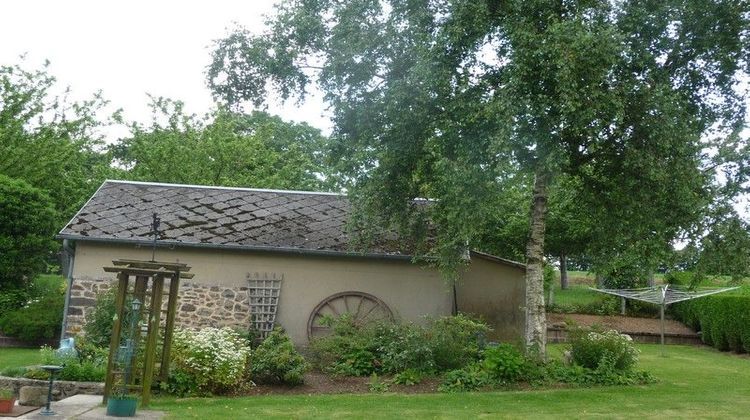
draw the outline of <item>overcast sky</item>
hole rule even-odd
[[[20,54],[27,54],[26,68],[39,68],[46,58],[51,62],[49,71],[64,86],[69,85],[76,99],[83,99],[100,89],[113,106],[124,110],[126,118],[143,122],[150,121],[147,94],[183,100],[188,111],[202,114],[212,106],[211,96],[206,86],[204,72],[210,60],[210,47],[213,40],[223,37],[235,22],[253,31],[262,29],[263,15],[272,11],[273,0],[234,1],[216,0],[199,2],[166,0],[115,2],[87,0],[21,0],[4,2],[0,30],[0,65],[19,63]],[[321,100],[313,98],[302,106],[273,104],[268,109],[288,120],[304,121],[327,132],[331,129],[328,120],[322,116],[324,110]]]

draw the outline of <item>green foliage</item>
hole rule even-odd
[[[556,272],[553,266],[546,262],[543,266],[543,276],[544,290],[549,291],[551,287],[555,284],[556,276],[557,278]]]
[[[38,368],[33,368],[26,370],[26,371],[23,375],[23,377],[29,379],[44,380],[48,380],[49,378],[49,372]]]
[[[606,385],[640,385],[656,382],[656,378],[649,372],[635,370],[631,369],[626,371],[620,370],[614,367],[614,359],[607,354],[596,369],[587,368],[576,364],[570,365],[566,365],[557,361],[548,362],[544,367],[544,380],[550,383],[561,383],[585,386]]]
[[[47,71],[48,62],[42,69],[26,70],[23,65],[0,66],[0,144],[0,174],[23,180],[43,191],[51,198],[50,205],[54,210],[51,224],[37,233],[51,240],[56,230],[71,218],[80,206],[110,173],[108,155],[98,153],[97,149],[102,143],[96,131],[103,124],[98,115],[106,102],[98,94],[86,101],[70,102],[67,89],[64,95],[56,96],[54,92],[60,90],[55,79]],[[32,212],[18,213],[14,216],[25,218],[46,217],[49,210],[43,208],[42,214],[36,215]],[[36,258],[46,258],[46,250],[33,252]],[[17,225],[22,227],[28,223],[24,222]],[[32,258],[31,254],[25,258]]]
[[[528,362],[518,349],[509,344],[500,344],[500,345],[488,347],[484,352],[483,357],[483,367],[493,379],[502,383],[514,383],[523,378],[526,372]]]
[[[471,364],[461,369],[451,370],[444,375],[443,383],[438,387],[441,392],[461,392],[478,390],[487,386],[492,383],[486,370],[479,364]]]
[[[745,100],[731,86],[750,72],[744,53],[748,48],[746,7],[730,3],[682,2],[641,3],[585,2],[521,2],[429,1],[420,3],[353,0],[343,5],[332,1],[282,3],[263,32],[239,29],[217,42],[207,74],[211,91],[230,104],[263,103],[270,97],[304,96],[312,83],[324,91],[334,113],[335,150],[341,157],[341,167],[356,183],[356,201],[365,219],[383,222],[410,233],[428,232],[413,227],[430,219],[438,240],[431,251],[445,270],[454,275],[465,245],[493,235],[495,227],[522,226],[495,214],[500,195],[512,194],[508,180],[533,174],[547,179],[559,175],[570,189],[554,199],[549,209],[561,223],[550,224],[556,238],[547,244],[557,255],[569,240],[578,251],[584,248],[578,238],[588,238],[597,246],[587,249],[600,272],[620,272],[634,261],[640,278],[654,269],[680,231],[694,226],[704,216],[714,171],[703,171],[702,148],[716,147],[727,151],[718,155],[737,179],[746,181],[746,147],[738,134],[745,121]],[[415,197],[437,198],[427,218],[412,205]],[[720,126],[727,128],[716,136],[703,135]]]
[[[16,288],[25,288],[35,276],[46,271],[46,260],[55,246],[52,237],[58,216],[48,195],[41,190],[33,187],[28,183],[19,179],[13,179],[0,173],[0,290]]]
[[[47,296],[31,302],[22,308],[4,315],[0,320],[0,329],[6,335],[19,338],[23,340],[32,341],[43,339],[52,339],[59,335],[62,319],[62,313],[64,305],[64,297],[61,293],[59,296]]]
[[[370,392],[379,393],[386,392],[390,389],[390,384],[386,381],[381,380],[379,376],[375,372],[370,376],[370,380],[368,384],[368,388]]]
[[[229,328],[204,328],[199,331],[176,329],[174,333],[171,360],[170,376],[166,390],[181,395],[229,393],[242,384],[250,354],[250,349],[245,340],[238,334]]]
[[[489,329],[486,324],[471,319],[462,314],[455,317],[446,317],[430,320],[425,327],[409,323],[383,322],[361,325],[357,325],[347,316],[328,320],[333,330],[333,334],[316,340],[310,344],[317,365],[325,370],[344,375],[365,376],[375,373],[388,373],[395,374],[410,370],[423,373],[440,372],[463,366],[479,359],[484,335]]]
[[[724,295],[709,296],[698,299],[675,304],[672,308],[673,313],[683,322],[692,328],[700,331],[703,342],[723,351],[750,352],[750,292],[741,292],[734,295]]]
[[[0,372],[0,376],[11,377],[23,377],[27,370],[27,368],[26,367],[18,366],[14,366],[12,367],[7,367],[1,370]]]
[[[602,294],[591,290],[586,286],[571,285],[568,289],[563,290],[556,287],[555,294],[555,301],[553,305],[547,305],[547,311],[559,313],[574,313],[598,315],[614,315],[620,313],[620,300],[616,297]]]
[[[202,118],[185,114],[183,102],[160,98],[152,98],[153,123],[147,127],[136,124],[131,125],[132,136],[111,147],[114,157],[128,170],[121,175],[134,180],[195,184],[303,190],[326,190],[331,188],[333,181],[324,164],[326,153],[326,138],[316,129],[305,124],[289,123],[263,112],[254,112],[250,114],[236,114],[224,109],[218,109]]]
[[[638,351],[633,345],[631,340],[613,330],[601,332],[582,328],[569,331],[571,351],[574,363],[589,369],[610,369],[622,372],[630,371],[638,361]]]
[[[442,371],[459,368],[479,359],[483,344],[490,329],[487,324],[460,313],[454,316],[438,318],[430,321],[428,328],[428,337],[437,369]]]
[[[10,288],[12,289],[0,290],[0,320],[7,313],[11,312],[20,308],[29,300],[29,295],[27,289]]]
[[[393,383],[400,385],[415,385],[421,383],[423,377],[422,373],[414,369],[407,369],[393,376]]]
[[[7,335],[29,341],[56,338],[60,332],[65,294],[65,284],[60,277],[55,276],[48,278],[36,278],[27,289],[21,290],[15,289],[0,293],[0,301],[4,295],[6,301],[17,299],[29,299],[20,306],[12,307],[4,311],[0,311],[0,331]]]
[[[381,323],[374,326],[374,338],[375,350],[379,364],[376,369],[385,373],[396,373],[408,369],[413,369],[424,372],[430,372],[439,368],[435,365],[434,349],[423,328],[414,324],[398,323]]]
[[[705,275],[699,272],[691,271],[669,271],[664,277],[664,282],[672,285],[679,286],[683,286],[687,287],[691,289],[698,287],[706,279]]]
[[[750,226],[737,215],[733,214],[728,217],[714,224],[709,232],[703,239],[701,243],[702,251],[699,258],[698,265],[702,272],[718,275],[727,275],[732,277],[733,282],[737,283],[745,277],[750,276]]]
[[[111,333],[114,323],[114,318],[116,311],[115,303],[116,297],[116,289],[113,288],[103,292],[99,292],[96,298],[96,302],[91,312],[86,318],[86,322],[83,327],[86,342],[98,347],[109,347],[111,339]],[[132,297],[127,297],[125,303],[125,314],[126,320],[130,313]]]
[[[257,383],[266,383],[295,385],[302,384],[304,380],[303,376],[309,365],[298,352],[289,338],[280,328],[275,328],[258,347],[253,350],[250,361],[252,380]]]
[[[71,381],[96,382],[100,382],[104,381],[106,371],[107,353],[107,349],[92,350],[88,344],[81,347],[89,350],[85,354],[71,355],[58,355],[55,349],[47,346],[42,347],[40,351],[43,364],[52,365],[58,365],[64,368],[56,374],[56,379]],[[91,356],[96,353],[96,357]]]

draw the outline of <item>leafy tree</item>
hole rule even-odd
[[[55,247],[51,233],[55,226],[57,214],[49,197],[42,191],[21,180],[17,180],[0,174],[0,290],[26,287],[35,276],[46,269],[46,259]]]
[[[698,265],[702,272],[718,275],[726,275],[731,276],[733,281],[738,281],[750,275],[750,226],[737,215],[733,214],[715,224],[701,242],[702,248],[698,262]]]
[[[107,175],[109,168],[109,158],[97,150],[101,143],[97,130],[101,124],[96,115],[106,103],[97,93],[90,101],[72,102],[66,99],[69,91],[65,91],[62,97],[54,96],[52,92],[56,89],[56,79],[48,74],[46,66],[38,70],[26,70],[20,65],[0,66],[0,174],[23,180],[47,193],[57,211],[57,219],[48,233],[50,237],[67,222]]]
[[[363,214],[413,233],[423,233],[427,218],[433,221],[438,240],[432,250],[447,273],[455,272],[467,243],[479,236],[510,172],[522,171],[533,177],[529,239],[526,246],[526,350],[545,353],[545,323],[542,272],[549,187],[560,174],[579,177],[583,202],[596,205],[590,210],[599,227],[592,233],[600,246],[594,261],[614,261],[634,246],[655,261],[665,243],[696,221],[707,198],[711,173],[702,171],[701,151],[714,139],[744,125],[745,102],[735,84],[748,73],[748,2],[736,1],[485,0],[371,1],[296,0],[282,3],[262,35],[239,31],[218,42],[208,71],[209,83],[216,95],[233,104],[264,102],[271,87],[283,98],[304,94],[309,83],[318,83],[331,107],[343,167],[356,176],[354,195]],[[414,197],[438,198],[426,211]]]
[[[122,177],[138,180],[211,185],[238,186],[305,190],[329,189],[336,181],[325,172],[325,139],[318,130],[307,125],[284,122],[279,118],[259,111],[246,115],[236,114],[220,109],[202,118],[185,114],[181,102],[157,97],[152,103],[154,121],[147,127],[133,123],[131,127],[133,136],[122,140],[112,147],[113,155],[124,169]]]

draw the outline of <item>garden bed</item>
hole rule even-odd
[[[636,343],[655,344],[660,342],[661,330],[661,324],[660,319],[619,316],[606,316],[579,314],[570,314],[548,313],[548,343],[562,343],[567,341],[567,335],[566,324],[571,322],[582,327],[590,327],[596,325],[615,330],[621,333],[630,335]],[[665,344],[697,345],[702,343],[699,335],[683,324],[677,321],[666,319],[665,324]]]
[[[249,390],[245,395],[298,395],[303,394],[307,395],[324,394],[357,394],[370,393],[370,387],[371,377],[336,376],[317,371],[312,371],[304,374],[304,383],[298,386],[278,385],[259,385]],[[431,378],[424,378],[419,384],[405,385],[391,384],[388,391],[407,394],[430,393],[438,392],[438,387],[441,382],[440,378],[435,377]],[[389,380],[389,377],[379,377],[381,381]]]
[[[576,314],[570,314],[548,313],[548,325],[554,327],[562,327],[566,322],[571,321],[580,326],[587,327],[598,325],[615,330],[621,333],[632,334],[630,333],[660,334],[661,330],[660,318],[648,318],[617,316],[607,316]],[[668,319],[665,322],[665,333],[676,335],[693,335],[697,336],[695,332],[680,322]]]

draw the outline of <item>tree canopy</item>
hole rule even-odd
[[[544,354],[545,333],[542,267],[548,187],[561,173],[578,180],[579,195],[599,225],[593,235],[603,239],[598,252],[610,262],[634,246],[656,255],[680,232],[695,222],[708,198],[712,173],[704,170],[703,152],[711,141],[738,132],[744,124],[745,94],[738,83],[748,74],[748,3],[744,1],[635,1],[461,0],[371,1],[295,0],[282,3],[262,34],[239,30],[217,43],[208,73],[209,84],[217,96],[231,104],[262,103],[273,92],[285,98],[303,94],[312,82],[322,89],[333,111],[334,134],[343,168],[351,174],[360,211],[417,233],[426,216],[413,205],[417,196],[437,199],[429,218],[435,223],[439,241],[432,250],[448,273],[460,262],[465,246],[484,234],[496,200],[514,173],[524,172],[534,177],[527,247],[526,344]]]
[[[182,102],[155,97],[152,102],[153,120],[150,125],[131,124],[132,136],[122,139],[111,147],[114,160],[123,169],[121,177],[135,180],[190,184],[305,190],[329,190],[336,182],[325,164],[327,142],[320,131],[305,124],[289,123],[263,112],[240,114],[218,109],[203,117],[185,114]]]
[[[0,174],[0,290],[6,289],[21,288],[28,285],[37,274],[44,272],[47,259],[55,246],[51,233],[55,226],[57,215],[51,199],[42,191],[21,180],[17,180]]]
[[[56,229],[67,222],[107,175],[109,168],[109,158],[100,152],[101,136],[96,129],[103,124],[97,113],[106,102],[98,94],[86,101],[76,102],[67,99],[67,90],[60,96],[55,96],[56,80],[47,71],[46,66],[36,70],[28,70],[22,65],[0,66],[0,174],[23,180],[47,193],[57,211]],[[55,231],[49,231],[50,237]]]

